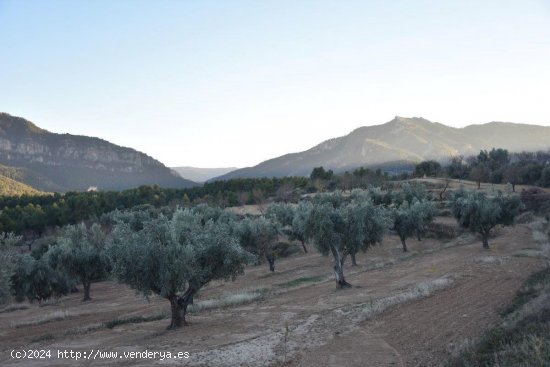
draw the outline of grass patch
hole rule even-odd
[[[168,316],[164,313],[160,313],[160,314],[148,316],[139,316],[124,318],[116,318],[103,324],[106,328],[111,329],[121,325],[133,323],[142,323],[161,320],[166,318]]]
[[[55,306],[59,305],[59,298],[49,298],[51,299],[44,300],[40,302],[39,302],[38,306],[40,307],[44,307]]]
[[[68,330],[65,334],[66,336],[77,335],[82,335],[91,332],[99,330],[105,328],[105,323],[93,323],[95,324],[90,324],[82,326]]]
[[[500,326],[494,328],[485,333],[480,339],[473,343],[469,343],[446,363],[446,367],[479,366],[549,366],[550,356],[550,267],[531,275],[526,281],[510,305],[502,311],[501,315],[505,318]]]
[[[278,284],[277,286],[283,288],[296,287],[304,284],[321,282],[322,281],[326,280],[326,276],[312,276],[310,277],[303,277],[292,280],[285,283]]]
[[[25,304],[12,304],[7,306],[2,309],[0,309],[0,313],[7,313],[21,310],[25,310],[30,308],[30,306]]]
[[[380,314],[386,310],[396,305],[401,304],[426,297],[438,290],[449,287],[452,283],[452,279],[446,277],[442,277],[437,279],[420,283],[410,289],[398,294],[394,295],[374,301],[372,301],[368,304],[364,306],[362,312],[364,320],[368,320]]]
[[[202,311],[214,309],[241,305],[265,299],[268,294],[268,290],[264,289],[258,289],[250,291],[244,291],[223,296],[222,298],[216,299],[206,300],[198,302],[189,306],[188,311],[191,313],[196,313]]]
[[[43,334],[33,339],[31,339],[31,343],[54,340],[55,338],[53,334],[47,333],[48,334]]]
[[[12,326],[16,328],[20,328],[25,327],[39,325],[51,322],[63,320],[70,317],[77,316],[73,313],[65,310],[61,310],[59,311],[55,311],[51,313],[47,314],[31,320],[13,324]]]
[[[534,273],[527,279],[522,287],[518,292],[510,305],[505,308],[501,311],[501,316],[506,316],[520,309],[524,305],[533,299],[541,296],[544,291],[549,292],[545,288],[546,285],[550,285],[550,266],[538,272]]]
[[[447,367],[470,366],[547,366],[550,360],[550,308],[545,308],[535,315],[525,318],[514,327],[509,328],[501,327],[494,328],[485,334],[477,343],[463,351],[456,357],[446,364]]]

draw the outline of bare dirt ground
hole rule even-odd
[[[281,366],[284,359],[289,366],[436,366],[455,348],[468,339],[475,338],[498,321],[498,310],[509,303],[527,276],[542,266],[541,260],[517,255],[537,246],[527,225],[518,225],[512,228],[499,229],[491,241],[492,251],[483,250],[480,242],[473,234],[466,233],[452,240],[425,239],[421,241],[409,240],[410,253],[402,253],[398,238],[389,235],[382,245],[358,256],[359,267],[346,267],[346,277],[354,288],[336,291],[331,275],[331,259],[323,257],[311,248],[310,253],[278,261],[276,273],[270,274],[266,265],[248,268],[245,275],[233,282],[212,284],[203,290],[196,302],[222,298],[228,295],[259,289],[266,291],[266,298],[241,305],[198,312],[189,315],[190,326],[174,331],[165,331],[170,319],[120,325],[110,330],[101,325],[116,318],[157,315],[169,311],[168,301],[153,297],[148,301],[125,286],[110,281],[92,285],[92,302],[82,303],[80,293],[61,298],[56,304],[40,307],[32,305],[27,309],[0,313],[0,366],[51,366],[85,365],[102,366],[141,366],[164,365],[211,366]],[[67,349],[83,352],[94,350],[123,352],[140,351],[190,352],[189,359],[105,359],[85,360],[57,359],[57,351]],[[11,349],[23,347],[27,349],[50,349],[53,354],[51,359],[14,360],[10,356]],[[442,284],[441,289],[423,293],[417,290],[432,284]],[[385,310],[377,306],[397,299],[405,300]],[[63,315],[58,321],[38,322],[53,317],[55,313]],[[401,296],[417,295],[409,300]]]
[[[472,190],[477,190],[478,188],[477,182],[467,180],[449,179],[449,190],[455,190],[461,187]],[[483,182],[480,186],[481,191],[489,192],[492,190],[498,190],[505,191],[508,189],[506,184],[499,184],[487,183]],[[414,181],[437,185],[444,186],[447,179],[441,178],[420,178],[418,179],[414,179]],[[515,186],[515,191],[518,193],[525,189],[536,188],[541,189],[547,192],[550,192],[550,189],[531,185],[521,185],[519,184]]]

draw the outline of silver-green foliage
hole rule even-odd
[[[12,278],[12,291],[15,297],[16,301],[21,302],[26,299],[32,302],[37,301],[41,302],[52,297],[59,297],[68,293],[75,285],[74,281],[68,278],[65,273],[57,270],[53,265],[55,261],[49,250],[41,257],[37,259],[28,254],[23,255],[18,257],[16,271]]]
[[[425,185],[421,183],[415,182],[410,182],[402,184],[402,190],[401,195],[403,200],[412,203],[416,200],[421,201],[430,200],[431,198],[428,193]]]
[[[406,239],[417,234],[418,239],[425,231],[426,225],[433,220],[436,213],[435,207],[433,203],[425,199],[423,200],[419,200],[412,196],[412,202],[405,200],[396,208],[392,211],[393,223],[393,228],[399,237],[403,247],[403,251],[407,251]]]
[[[306,232],[306,226],[307,220],[309,216],[313,206],[310,202],[305,201],[301,201],[294,209],[294,214],[291,225],[291,230],[288,237],[292,240],[297,240],[301,242],[303,246],[305,252],[307,252],[307,247],[306,249],[305,242],[307,241]]]
[[[294,216],[295,209],[292,204],[284,203],[276,203],[268,206],[265,216],[268,218],[277,220],[283,227],[291,226]]]
[[[15,251],[14,246],[20,241],[21,237],[16,236],[12,233],[1,233],[0,236],[0,304],[7,303],[11,298],[11,286],[12,282],[11,279],[16,270],[17,255]]]
[[[64,233],[58,240],[58,244],[49,250],[51,259],[55,258],[57,265],[56,270],[63,271],[71,277],[78,280],[84,286],[84,300],[89,300],[91,283],[99,280],[106,276],[109,264],[109,261],[105,253],[106,237],[99,224],[93,224],[89,229],[83,224],[67,226]]]
[[[519,197],[514,195],[503,195],[500,191],[493,196],[487,196],[484,192],[470,191],[462,189],[454,193],[450,204],[452,211],[460,226],[469,229],[473,232],[479,233],[482,237],[483,248],[489,248],[488,239],[491,230],[498,225],[508,226],[513,224],[515,216],[518,215],[523,206]]]
[[[147,296],[155,294],[170,300],[172,309],[172,319],[171,328],[179,327],[185,320],[185,314],[188,304],[192,303],[193,295],[212,280],[221,279],[233,279],[244,272],[244,265],[251,260],[251,255],[242,249],[228,224],[210,220],[203,223],[202,216],[188,209],[177,209],[171,219],[163,216],[145,222],[142,230],[134,230],[126,223],[120,223],[115,226],[109,251],[112,261],[112,271],[116,278]]]
[[[318,250],[324,255],[332,254],[334,259],[334,270],[337,287],[345,287],[350,285],[344,280],[343,267],[347,256],[358,251],[365,251],[374,244],[381,241],[390,224],[386,211],[381,207],[375,206],[368,200],[344,204],[343,199],[335,199],[334,195],[316,199],[306,223],[306,232],[309,238],[313,239]]]
[[[257,217],[249,217],[242,220],[238,225],[238,231],[240,244],[248,251],[256,255],[259,262],[264,258],[269,262],[271,271],[274,271],[274,262],[277,255],[275,249],[276,242],[281,231],[280,225],[276,220],[262,216]]]
[[[437,210],[434,203],[429,200],[413,200],[411,207],[411,209],[414,213],[413,217],[415,217],[417,221],[416,230],[417,237],[420,239],[426,232],[426,226],[431,222],[437,214]]]

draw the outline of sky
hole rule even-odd
[[[550,0],[361,1],[341,0],[208,1],[70,0],[0,0],[0,111],[25,118],[50,131],[95,136],[145,152],[169,166],[222,167],[245,167],[291,152],[303,151],[329,138],[345,135],[357,127],[385,123],[395,116],[422,117],[456,127],[493,121],[506,121],[550,125]]]

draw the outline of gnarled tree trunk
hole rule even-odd
[[[401,243],[402,243],[403,251],[403,252],[407,252],[408,251],[406,243],[406,241],[405,237],[400,237]]]
[[[335,262],[334,269],[336,285],[336,289],[348,288],[352,286],[345,279],[343,270],[344,266],[345,259],[347,254],[344,252],[343,254],[337,249],[333,247],[332,250]]]
[[[182,296],[174,295],[170,296],[169,299],[171,306],[171,323],[167,329],[175,329],[184,326],[188,325],[185,318],[188,306],[193,303],[193,297],[197,291],[193,286],[190,286]]]
[[[358,266],[358,265],[356,261],[356,254],[355,252],[351,252],[350,254],[352,262],[352,266]]]
[[[489,235],[488,233],[482,233],[482,239],[483,247],[484,249],[488,249],[490,248],[488,243],[488,239]]]
[[[171,307],[171,322],[168,328],[169,329],[174,329],[178,328],[182,326],[182,321],[184,318],[182,314],[182,309],[179,304],[177,295],[173,295],[169,297],[169,299]]]
[[[91,300],[90,294],[91,282],[83,282],[84,294],[84,295],[82,302]]]
[[[304,253],[308,253],[308,251],[304,240],[301,240],[302,248],[303,246]]]
[[[275,256],[273,255],[266,255],[266,258],[269,264],[269,268],[271,272],[274,272],[275,270]]]

